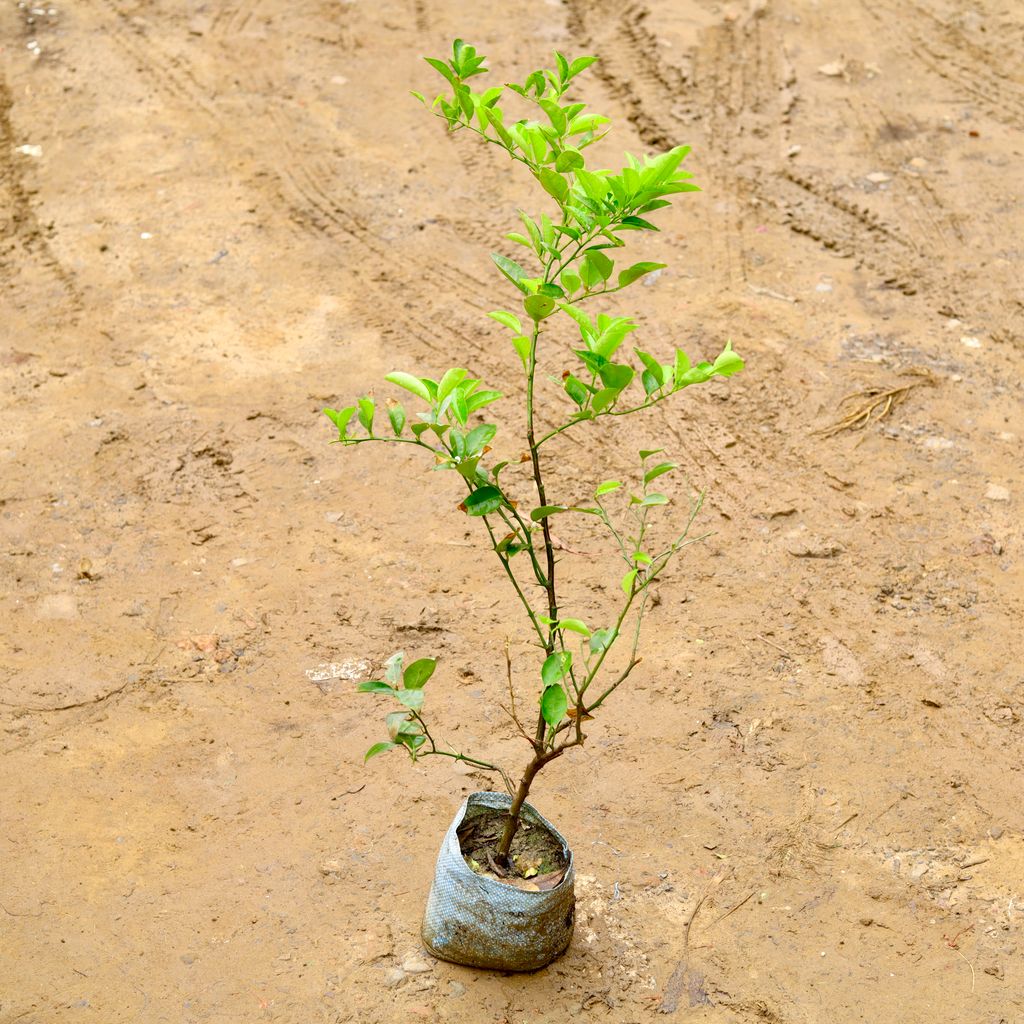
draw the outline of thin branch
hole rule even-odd
[[[438,748],[425,721],[417,711],[409,709],[411,714],[423,730],[423,735],[430,744],[430,751],[416,752],[415,756],[420,757],[433,755],[447,757],[459,762],[466,763],[483,770],[496,772],[500,775],[507,790],[511,796],[514,790],[510,780],[506,773],[500,766],[479,760],[454,751],[445,751]]]
[[[510,701],[510,709],[499,703],[499,707],[509,715],[519,733],[530,745],[536,749],[534,740],[526,731],[516,711],[516,701],[513,680],[509,640],[506,637],[505,653],[508,689]]]

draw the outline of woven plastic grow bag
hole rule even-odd
[[[574,871],[572,852],[559,832],[527,803],[522,808],[523,820],[547,829],[562,846],[568,862],[563,880],[552,890],[531,893],[473,873],[464,860],[457,831],[467,818],[488,809],[507,810],[512,800],[505,794],[483,792],[470,795],[460,808],[442,842],[423,922],[422,937],[427,949],[441,959],[468,966],[513,971],[532,971],[547,965],[565,951],[572,936],[575,914]]]

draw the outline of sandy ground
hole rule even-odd
[[[5,0],[0,8],[0,538],[0,1022],[450,1021],[480,1024],[677,1019],[744,1024],[1024,1021],[1024,590],[1021,237],[1024,17],[1010,0],[708,3],[525,3],[81,0],[52,8]],[[367,390],[396,366],[435,374],[456,360],[517,396],[516,356],[484,312],[508,299],[487,255],[535,191],[494,153],[449,137],[407,94],[434,85],[418,55],[442,53],[458,33],[517,75],[557,48],[603,55],[582,96],[619,119],[617,147],[651,151],[686,141],[702,195],[685,198],[638,256],[672,266],[615,310],[643,309],[646,347],[714,354],[728,336],[749,359],[746,373],[562,448],[564,494],[629,470],[635,449],[664,441],[710,498],[701,523],[715,534],[662,584],[641,672],[591,730],[591,742],[540,777],[534,801],[575,843],[580,920],[570,953],[537,976],[503,976],[410,960],[437,845],[461,797],[486,781],[428,762],[412,769],[395,755],[362,768],[360,754],[380,733],[379,710],[351,690],[397,648],[442,659],[430,695],[444,734],[463,748],[511,760],[521,753],[499,710],[506,634],[524,680],[535,672],[513,604],[456,504],[457,482],[400,455],[334,448],[319,409]],[[844,394],[917,382],[912,367],[932,373],[883,423],[825,438]],[[613,598],[600,558],[566,553],[577,608],[593,616]],[[515,400],[494,407],[507,432],[517,425]]]

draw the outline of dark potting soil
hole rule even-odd
[[[568,862],[561,842],[540,824],[522,818],[511,846],[509,870],[505,871],[496,863],[495,854],[507,817],[503,810],[483,809],[468,817],[457,830],[461,851],[468,866],[476,873],[528,891],[541,891],[553,888],[562,880]]]

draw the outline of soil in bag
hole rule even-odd
[[[545,891],[555,888],[564,876],[567,865],[567,857],[562,843],[540,824],[530,822],[522,818],[511,846],[509,870],[505,870],[496,862],[495,853],[508,816],[504,811],[481,807],[478,812],[466,818],[457,831],[463,858],[473,872],[525,891]]]

